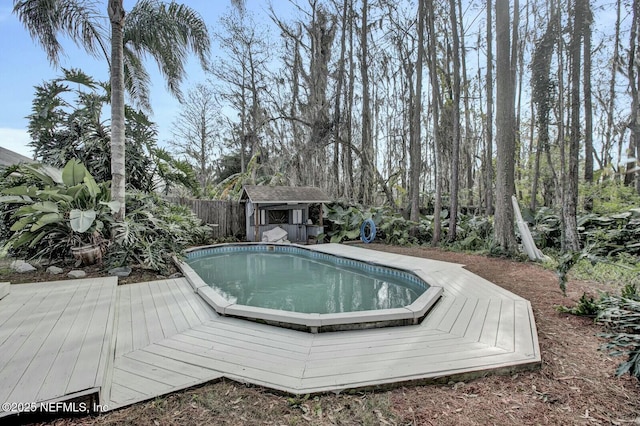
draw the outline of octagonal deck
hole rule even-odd
[[[275,327],[235,318],[219,316],[193,291],[185,278],[119,286],[113,297],[115,309],[113,348],[100,395],[100,403],[113,409],[223,377],[267,387],[294,394],[302,394],[382,386],[394,383],[430,381],[457,376],[470,377],[539,367],[541,360],[533,314],[529,302],[467,271],[460,265],[333,244],[312,246],[314,250],[410,270],[444,289],[442,297],[421,324],[400,327],[314,334]],[[0,364],[0,371],[11,369],[11,360],[5,365]],[[0,306],[11,302],[11,296],[0,300]],[[53,386],[51,376],[43,381]],[[33,386],[32,381],[15,386]]]

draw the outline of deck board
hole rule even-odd
[[[375,263],[389,262],[397,267],[421,273],[430,270],[444,294],[420,325],[311,334],[218,315],[183,277],[116,287],[116,279],[78,280],[51,284],[43,283],[11,286],[11,293],[0,302],[0,403],[12,398],[44,401],[89,392],[100,392],[100,401],[113,409],[223,377],[296,394],[333,391],[472,373],[482,375],[491,370],[526,368],[541,364],[533,312],[529,302],[476,276],[456,265],[351,247],[327,244],[316,249]]]
[[[111,340],[110,324],[113,318],[117,278],[100,278],[96,279],[82,279],[71,281],[13,285],[10,294],[0,301],[0,313],[6,309],[15,313],[0,326],[3,337],[0,354],[0,402],[41,402],[57,399],[64,399],[66,395],[75,395],[99,390],[103,383],[106,363]],[[10,413],[0,412],[0,417]],[[10,307],[20,306],[18,310]]]

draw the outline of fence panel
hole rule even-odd
[[[233,201],[210,200],[194,199],[179,197],[171,197],[166,200],[174,203],[186,206],[192,209],[198,218],[205,224],[212,225],[213,233],[213,238],[221,238],[235,236],[241,239],[246,238],[245,219],[245,211],[244,207],[241,203]]]

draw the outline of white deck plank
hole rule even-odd
[[[90,321],[90,325],[87,336],[91,338],[86,338],[81,349],[73,372],[68,385],[71,389],[82,388],[93,382],[94,385],[89,387],[101,386],[106,362],[106,356],[110,356],[109,349],[111,344],[113,321],[113,310],[115,301],[117,277],[110,277],[113,279],[103,279],[110,282],[114,285],[104,285],[100,286],[100,292],[97,303],[93,307],[92,317]]]
[[[211,339],[212,336],[202,333],[197,330],[190,330],[175,336],[175,340],[187,341],[197,346],[205,347],[220,352],[242,355],[249,357],[258,356],[272,360],[279,364],[294,364],[305,361],[308,355],[294,352],[284,348],[279,348],[273,344],[266,345],[262,342],[250,341],[236,341],[229,339]]]
[[[175,285],[173,280],[164,280],[157,283],[161,289],[161,293],[165,300],[166,305],[170,313],[170,314],[177,333],[189,329],[189,324],[180,307],[174,293],[180,290]]]
[[[500,322],[500,312],[503,301],[499,299],[490,299],[489,306],[484,321],[479,341],[491,346],[495,346]]]
[[[188,302],[191,308],[198,318],[198,323],[202,323],[219,317],[213,308],[204,301],[204,299],[197,294],[185,278],[175,280],[180,283],[179,288],[185,298]]]
[[[120,286],[117,291],[118,297],[118,319],[117,330],[116,349],[115,354],[116,358],[133,350],[133,344],[132,327],[133,329],[131,310],[131,286]]]
[[[362,375],[366,373],[373,375],[392,375],[398,377],[411,373],[417,373],[437,369],[437,364],[451,365],[457,361],[487,357],[504,354],[506,352],[499,348],[488,348],[484,345],[477,343],[466,345],[466,350],[454,353],[450,352],[421,354],[411,353],[406,357],[383,359],[366,362],[360,362],[355,358],[349,362],[337,362],[332,365],[324,363],[308,363],[304,373],[305,379],[313,377],[323,379],[324,377],[328,381],[334,380],[333,377],[343,377],[341,381],[349,375]]]
[[[122,405],[132,402],[137,402],[137,401],[145,399],[148,395],[128,388],[113,382],[110,395],[110,400],[107,406],[111,409],[117,408]]]
[[[159,382],[170,387],[182,387],[195,381],[194,377],[177,372],[130,358],[125,356],[117,360],[114,366],[115,369]]]
[[[487,299],[478,299],[475,309],[471,318],[469,322],[469,325],[464,334],[465,338],[471,341],[479,341],[483,330],[485,327],[485,322],[490,305],[491,300]]]
[[[156,308],[151,289],[148,283],[139,284],[139,286],[144,312],[146,329],[150,342],[155,342],[164,339],[164,334],[160,323],[159,312]]]
[[[119,386],[125,387],[143,395],[148,395],[149,390],[153,390],[156,392],[165,393],[171,391],[171,386],[161,382],[128,372],[114,366],[113,375],[113,383]]]
[[[149,347],[145,350],[176,360],[181,360],[187,363],[218,371],[222,371],[226,377],[235,378],[240,377],[253,383],[260,384],[272,384],[273,388],[283,390],[299,388],[302,371],[289,370],[287,374],[274,373],[268,363],[263,363],[262,369],[255,366],[255,360],[247,360],[241,357],[229,356],[225,354],[215,354],[192,347],[181,342],[167,340]]]
[[[450,306],[446,313],[442,318],[441,322],[437,325],[437,329],[444,331],[448,333],[450,332],[457,319],[464,307],[467,303],[467,298],[461,297],[457,297]]]
[[[32,313],[25,325],[15,330],[16,332],[10,336],[1,349],[0,370],[0,401],[9,401],[8,397],[19,384],[20,379],[32,360],[33,356],[37,353],[46,337],[57,320],[61,312],[67,304],[70,298],[70,290],[67,288],[59,292],[52,292],[46,303],[39,303],[36,309]]]
[[[496,347],[502,348],[510,351],[514,351],[515,339],[515,307],[516,309],[515,301],[503,301],[502,306],[501,304],[500,319],[496,343]]]
[[[174,335],[178,332],[165,299],[163,291],[158,281],[149,282],[149,288],[150,292],[153,297],[153,301],[155,306],[164,338]]]
[[[183,291],[185,286],[190,289],[189,285],[184,279],[180,280],[171,280],[169,285],[171,286],[176,303],[187,323],[186,329],[197,326],[203,322],[198,316],[194,309],[194,306],[190,303],[189,298],[194,299],[199,297],[194,293],[188,294]]]
[[[184,362],[163,357],[143,349],[126,355],[126,358],[132,359],[175,372],[197,379],[202,379],[211,376],[221,377],[220,373],[213,373],[213,370],[189,364]]]
[[[20,383],[7,398],[10,401],[36,401],[40,399],[48,399],[60,396],[65,393],[65,387],[59,387],[39,396],[40,390],[48,376],[57,372],[52,367],[60,353],[64,342],[67,338],[77,317],[81,310],[73,307],[81,306],[89,291],[89,285],[80,285],[74,291],[65,308],[60,314],[57,320],[52,323],[48,335],[44,338],[38,351],[34,354],[27,368],[20,379]]]
[[[270,347],[276,350],[282,350],[294,353],[307,354],[313,338],[309,333],[301,333],[295,341],[290,340],[289,338],[283,339],[279,336],[268,336],[257,334],[245,334],[242,329],[234,332],[222,328],[214,327],[209,324],[204,324],[189,331],[191,333],[197,332],[202,333],[200,337],[204,339],[207,338],[213,341],[236,341],[241,344],[247,343],[250,344],[259,344],[266,347]],[[245,325],[249,327],[251,323]]]
[[[49,287],[44,288],[39,287],[30,293],[18,290],[12,290],[9,296],[0,301],[0,305],[4,308],[0,311],[0,315],[7,315],[0,327],[0,364],[3,360],[3,353],[6,357],[6,350],[3,346],[7,340],[17,329],[22,328],[22,324],[26,322],[25,326],[29,327],[35,319],[35,315],[47,310],[48,297],[53,288]]]
[[[149,335],[147,327],[141,290],[141,287],[147,284],[130,284],[125,286],[121,286],[118,288],[129,287],[130,297],[131,326],[132,350],[136,350],[144,347],[150,344]]]

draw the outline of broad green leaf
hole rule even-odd
[[[38,234],[31,242],[29,245],[29,247],[34,247],[43,237],[47,235],[48,231],[49,230],[44,230]]]
[[[94,200],[101,191],[94,178],[88,173],[84,176],[84,182],[86,186],[90,196]]]
[[[72,159],[67,163],[63,169],[62,174],[62,179],[64,184],[69,187],[74,186],[78,184],[83,182],[85,175],[88,173],[85,167],[76,159]]]
[[[333,243],[340,243],[342,239],[342,235],[338,234],[332,236],[330,242]]]
[[[360,235],[360,231],[359,229],[355,229],[353,230],[347,231],[346,234],[345,234],[348,239],[356,239]]]
[[[63,216],[58,213],[48,213],[41,216],[35,224],[31,227],[30,232],[34,232],[47,225],[53,223],[59,222],[63,220]]]
[[[5,203],[9,204],[14,203],[24,203],[25,199],[21,196],[15,195],[9,195],[5,196],[0,196],[0,203]]]
[[[86,186],[82,184],[78,184],[67,188],[66,193],[66,195],[70,197],[72,200],[76,200],[82,192],[82,191],[85,187]]]
[[[75,232],[82,233],[86,232],[93,224],[95,220],[96,216],[95,210],[84,210],[74,209],[70,211],[70,223],[71,227]]]
[[[11,226],[10,230],[14,232],[17,231],[21,230],[33,222],[33,217],[31,216],[25,216],[27,217],[23,217],[17,221]]]
[[[73,200],[71,197],[64,193],[61,193],[59,189],[48,189],[37,192],[40,199],[53,201],[55,202],[64,201],[69,202]]]
[[[32,206],[34,210],[47,213],[58,213],[59,211],[58,206],[57,204],[50,201],[45,201],[38,203],[34,203]]]
[[[12,245],[14,248],[18,248],[26,244],[31,242],[35,236],[33,233],[27,232],[26,233],[22,233],[18,238],[12,241]]]
[[[18,187],[7,188],[1,191],[2,194],[7,195],[13,195],[20,196],[27,195],[29,192],[28,187],[24,186],[16,186]]]
[[[109,207],[111,211],[112,215],[113,214],[117,213],[120,209],[121,205],[121,203],[117,201],[111,201],[109,202],[100,202],[101,205],[104,205]]]

